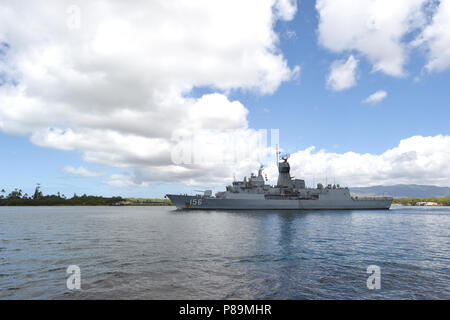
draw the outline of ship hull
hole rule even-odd
[[[393,199],[363,199],[321,200],[308,200],[304,199],[290,200],[232,199],[209,198],[197,196],[181,195],[166,195],[178,209],[193,210],[203,209],[212,210],[300,210],[349,210],[358,209],[362,210],[377,209],[389,209]]]

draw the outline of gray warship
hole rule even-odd
[[[317,188],[306,188],[304,180],[291,178],[288,156],[283,156],[281,160],[277,160],[279,174],[277,184],[273,186],[266,183],[267,177],[263,175],[263,166],[258,171],[258,175],[252,173],[248,180],[245,176],[242,181],[235,181],[226,187],[226,191],[218,192],[213,196],[211,190],[207,190],[200,194],[195,195],[171,194],[166,195],[178,209],[190,210],[194,209],[247,210],[332,210],[339,209],[343,210],[354,209],[390,209],[393,197],[364,197],[352,196],[348,187],[342,187],[338,184],[329,184],[325,186],[318,182]]]

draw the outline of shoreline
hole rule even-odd
[[[174,204],[53,204],[55,205],[49,204],[35,204],[31,205],[21,204],[15,205],[9,204],[11,205],[0,205],[0,209],[2,207],[102,207],[100,206],[109,207],[174,207]],[[393,207],[393,206],[398,207],[450,207],[450,205],[406,205],[398,203],[394,203],[390,206]],[[300,212],[305,209],[299,209]]]
[[[53,204],[55,205],[49,204],[21,204],[15,205],[11,204],[9,205],[0,205],[0,209],[2,207],[86,207],[91,206],[98,207],[102,206],[109,207],[121,207],[130,206],[128,207],[137,206],[161,207],[170,206],[175,206],[172,204],[125,204],[127,205],[121,204]]]

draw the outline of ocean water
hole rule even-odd
[[[450,299],[450,207],[395,207],[386,211],[267,211],[261,212],[177,211],[172,207],[0,207],[0,299]],[[65,284],[69,276],[66,272],[68,265],[78,265],[81,271],[81,290],[69,290]],[[366,286],[368,265],[379,265],[381,289],[369,290]]]

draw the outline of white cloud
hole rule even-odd
[[[445,70],[450,68],[450,1],[440,1],[439,5],[436,10],[431,22],[422,32],[413,44],[416,45],[424,45],[428,52],[428,58],[429,60],[426,66],[426,69],[431,72],[437,71],[436,72]]]
[[[298,178],[306,179],[307,184],[312,185],[313,181],[325,183],[326,176],[329,184],[335,181],[341,185],[352,186],[388,185],[399,184],[425,184],[445,186],[450,186],[450,136],[437,135],[428,137],[414,136],[400,141],[399,145],[380,154],[347,152],[343,153],[328,152],[324,150],[315,151],[315,146],[291,154],[290,160],[292,175]],[[277,176],[275,165],[267,169],[272,182]]]
[[[79,175],[85,177],[95,177],[103,175],[105,173],[99,172],[97,172],[89,170],[82,166],[80,166],[77,168],[76,168],[72,166],[67,166],[63,168],[62,169],[63,172],[75,175]]]
[[[330,72],[327,78],[327,86],[335,91],[340,91],[348,89],[356,85],[356,69],[359,61],[352,56],[354,55],[350,55],[347,61],[343,60],[334,61],[330,67]]]
[[[235,174],[240,177],[257,168],[259,163],[252,158],[221,166],[210,164],[173,164],[171,157],[174,133],[202,133],[219,142],[202,150],[208,155],[226,154],[227,146],[221,142],[238,134],[250,150],[258,150],[258,137],[255,130],[248,127],[247,110],[239,101],[231,101],[226,94],[231,90],[251,90],[261,94],[272,94],[283,81],[289,81],[298,74],[299,67],[289,67],[278,46],[278,35],[273,31],[276,20],[291,20],[296,10],[295,1],[258,0],[248,1],[216,1],[208,0],[172,3],[167,1],[138,1],[131,5],[122,1],[76,1],[81,10],[81,29],[68,29],[66,9],[73,1],[4,1],[0,5],[0,42],[5,43],[0,60],[3,84],[0,88],[0,130],[6,133],[30,136],[32,143],[45,147],[81,151],[85,161],[123,168],[132,173],[109,176],[104,182],[117,186],[145,186],[154,181],[192,184],[221,184]],[[317,7],[320,15],[319,36],[321,44],[336,52],[355,50],[366,56],[374,65],[374,70],[397,76],[402,75],[407,53],[403,40],[405,35],[423,25],[420,0],[384,1],[334,1],[318,0]],[[380,155],[349,153],[342,154],[302,150],[292,156],[294,173],[299,177],[303,171],[319,174],[327,164],[342,181],[354,185],[372,184],[382,182],[413,182],[449,185],[449,136],[415,137],[402,140],[399,146]],[[196,98],[190,94],[195,87],[210,87],[215,93]]]
[[[370,96],[363,100],[363,103],[375,104],[380,102],[387,97],[387,92],[383,90],[380,90],[376,92],[370,95]]]
[[[364,55],[373,65],[373,71],[380,71],[393,76],[405,76],[404,66],[408,58],[407,45],[404,40],[405,36],[423,26],[426,21],[422,7],[428,0],[397,0],[393,1],[387,0],[317,0],[316,7],[319,14],[319,24],[318,28],[319,44],[335,52],[345,52],[351,50],[357,51]]]
[[[1,51],[0,64],[6,81],[0,88],[0,130],[6,133],[30,136],[32,142],[40,146],[60,149],[81,151],[86,161],[130,169],[137,174],[133,180],[139,180],[138,173],[150,181],[161,179],[165,181],[201,180],[212,175],[205,168],[176,165],[171,161],[172,137],[175,131],[183,133],[213,130],[213,134],[226,135],[231,131],[241,132],[249,147],[257,144],[255,130],[248,128],[247,116],[248,110],[238,101],[230,101],[226,95],[231,90],[251,90],[260,94],[272,94],[283,81],[289,81],[298,75],[299,67],[290,68],[278,47],[279,40],[274,28],[276,21],[292,19],[296,11],[296,2],[283,0],[221,1],[206,0],[177,2],[159,1],[139,1],[130,5],[120,1],[76,1],[81,13],[79,29],[68,28],[67,23],[72,17],[66,11],[73,1],[3,1],[0,5],[0,42],[8,45]],[[191,93],[195,87],[210,87],[215,93],[192,98]],[[110,182],[114,185],[127,184],[114,175]],[[218,176],[231,172],[234,165],[228,165]],[[220,146],[212,146],[210,152],[223,151]]]
[[[104,182],[109,185],[115,187],[121,188],[134,187],[147,187],[149,184],[145,182],[136,182],[136,177],[135,177],[131,175],[121,174],[114,174],[110,176],[104,181]]]
[[[280,0],[275,3],[276,13],[284,20],[292,20],[297,10],[297,0]]]

